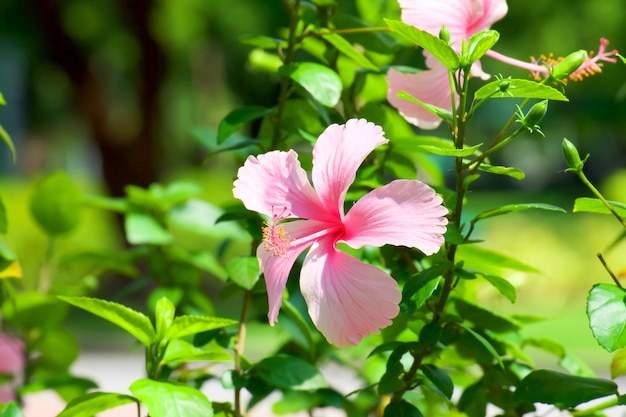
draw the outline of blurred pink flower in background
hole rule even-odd
[[[476,33],[487,30],[496,22],[504,17],[509,9],[505,0],[399,0],[402,21],[438,37],[443,25],[449,30],[451,47],[460,53],[463,38],[467,40]],[[447,68],[428,52],[424,51],[427,70],[410,75],[390,68],[387,76],[388,86],[387,99],[401,114],[407,121],[423,129],[433,129],[440,125],[441,119],[418,104],[396,97],[400,90],[424,102],[452,111],[452,103],[449,78]],[[509,57],[489,49],[485,55],[502,62],[530,71],[536,80],[549,76],[550,70],[564,58],[543,57],[526,62]],[[616,50],[607,51],[608,41],[602,37],[597,54],[589,54],[580,67],[569,75],[569,79],[578,80],[601,71],[601,62],[615,63]],[[491,76],[484,72],[479,61],[471,67],[471,76],[487,79]],[[455,102],[459,101],[455,92]]]
[[[320,136],[313,149],[312,186],[294,151],[272,151],[257,157],[251,156],[239,170],[233,193],[248,209],[270,217],[263,234],[264,241],[258,246],[257,253],[265,277],[269,301],[269,322],[273,325],[277,320],[288,276],[298,256],[310,247],[302,266],[299,283],[312,320],[328,341],[338,346],[354,345],[367,335],[391,324],[391,320],[398,314],[401,295],[395,280],[385,271],[338,250],[336,244],[342,242],[357,250],[364,245],[380,246],[388,244],[418,248],[427,255],[437,252],[444,241],[447,210],[433,189],[418,180],[397,180],[371,191],[359,200],[344,215],[344,201],[348,189],[355,179],[357,169],[369,154],[377,147],[388,142],[381,128],[365,120],[352,119],[344,125],[331,125]]]
[[[12,376],[12,381],[0,385],[0,403],[11,401],[16,399],[15,390],[22,381],[25,364],[24,349],[24,345],[22,341],[6,333],[0,333],[0,374]]]

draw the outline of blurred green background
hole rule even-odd
[[[18,149],[18,163],[12,164],[6,147],[0,148],[0,190],[9,214],[10,232],[6,239],[23,263],[26,279],[38,273],[45,249],[44,237],[31,220],[27,204],[34,181],[46,173],[63,169],[85,190],[119,196],[127,183],[141,186],[183,178],[197,181],[205,187],[204,198],[220,207],[232,202],[231,187],[240,161],[223,154],[203,162],[207,151],[193,131],[215,131],[222,117],[241,105],[274,105],[277,92],[276,79],[250,64],[251,48],[237,41],[244,34],[282,35],[287,20],[280,0],[55,0],[1,0],[0,5],[0,89],[9,105],[0,109],[0,122],[10,134]],[[552,103],[542,126],[546,139],[536,136],[520,138],[496,157],[504,165],[521,167],[528,175],[524,181],[484,178],[470,198],[470,213],[512,202],[549,202],[570,210],[575,197],[589,195],[573,175],[560,172],[565,168],[560,149],[563,136],[577,144],[582,153],[591,153],[586,172],[609,199],[626,202],[626,65],[605,65],[603,73],[567,87],[570,103]],[[513,215],[486,221],[478,232],[488,246],[516,256],[545,272],[540,275],[513,275],[509,277],[520,289],[515,306],[486,290],[482,300],[508,311],[548,316],[553,320],[532,327],[537,334],[555,337],[599,366],[606,367],[610,358],[593,341],[584,315],[584,299],[592,283],[610,281],[594,254],[605,249],[621,230],[611,217],[571,214]],[[623,0],[545,0],[534,2],[511,0],[508,15],[493,27],[502,33],[495,50],[520,59],[552,52],[558,57],[578,49],[594,50],[603,36],[611,41],[610,48],[626,49],[626,9]],[[60,243],[61,251],[81,247],[121,247],[122,242],[114,221],[98,212],[86,212],[79,229]],[[496,100],[478,112],[471,135],[477,138],[494,133],[515,107]],[[339,12],[352,14],[367,11],[369,6],[389,3],[387,15],[373,18],[398,18],[399,11],[395,2],[383,0],[338,0]],[[485,58],[482,66],[489,73],[526,77],[522,71]],[[608,262],[617,273],[626,269],[623,245],[607,253]],[[244,134],[254,134],[254,124]]]

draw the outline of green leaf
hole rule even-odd
[[[285,48],[287,47],[288,43],[285,39],[277,38],[261,35],[248,35],[241,35],[238,39],[240,43],[264,49],[277,49],[278,47]]]
[[[0,234],[6,234],[8,231],[8,219],[5,206],[2,199],[0,197]]]
[[[145,346],[150,346],[153,342],[155,335],[154,329],[149,318],[143,314],[127,307],[123,305],[95,298],[85,297],[78,297],[58,296],[58,298],[70,304],[89,312],[113,323],[130,333],[141,343]]]
[[[126,215],[124,226],[127,239],[129,243],[137,245],[144,244],[164,245],[170,243],[174,237],[153,217],[147,214],[135,212],[133,212]]]
[[[615,354],[612,359],[610,367],[611,371],[611,378],[614,379],[625,374],[626,374],[626,348],[620,348]]]
[[[314,390],[324,388],[328,386],[323,376],[317,369],[307,362],[299,358],[283,354],[269,357],[262,360],[256,364],[255,369],[258,376],[270,384],[279,388],[298,390]]]
[[[424,102],[417,98],[411,95],[404,91],[398,91],[397,97],[416,103],[420,105],[425,109],[435,115],[439,117],[443,120],[448,123],[452,123],[452,114],[449,110]]]
[[[478,327],[501,333],[520,330],[521,324],[512,318],[488,309],[488,308],[477,303],[458,298],[454,299],[457,311],[462,318],[472,323]]]
[[[507,280],[501,277],[495,275],[487,274],[477,274],[483,278],[487,281],[512,303],[515,303],[516,299],[516,290],[514,286]]]
[[[205,395],[197,389],[187,385],[170,382],[161,382],[152,380],[145,378],[133,382],[129,388],[132,394],[139,398],[146,408],[150,417],[213,417],[213,412],[212,405]]]
[[[582,212],[602,214],[611,214],[607,207],[603,204],[601,200],[594,198],[581,197],[575,200],[573,211],[575,213]],[[617,213],[622,217],[626,217],[626,204],[621,203],[612,201],[607,201]]]
[[[236,321],[229,319],[223,318],[202,316],[184,315],[175,318],[173,322],[170,326],[167,332],[167,337],[170,339],[175,339],[196,334],[197,333],[224,327],[237,323]]]
[[[323,65],[310,62],[303,62],[297,64],[283,66],[278,70],[281,75],[287,76],[300,85],[316,100],[323,105],[328,107],[332,107],[336,105],[340,99],[342,88],[341,80],[337,73]]]
[[[401,34],[418,45],[429,52],[446,67],[450,70],[454,71],[459,68],[460,62],[457,54],[448,43],[429,33],[418,29],[415,27],[399,21],[385,19],[385,22],[396,32]]]
[[[239,256],[231,259],[226,265],[226,270],[231,280],[244,289],[251,290],[259,279],[261,272],[258,259],[254,256]]]
[[[217,345],[209,345],[209,347],[197,347],[192,344],[181,339],[173,339],[168,345],[165,353],[162,359],[162,363],[179,363],[197,361],[226,362],[233,361],[231,355],[224,349]]]
[[[404,400],[397,402],[392,402],[388,404],[385,408],[384,412],[383,417],[423,417],[423,414],[419,410],[419,409],[410,403]]]
[[[499,39],[499,33],[494,30],[487,30],[474,34],[467,43],[465,49],[462,53],[462,59],[465,65],[471,65],[482,58],[488,50],[489,50],[496,44]]]
[[[351,59],[360,66],[367,69],[378,72],[380,69],[361,53],[349,42],[344,38],[338,34],[330,33],[326,30],[323,30],[319,33],[324,37],[322,38],[330,43],[338,50]]]
[[[409,279],[402,290],[402,296],[401,307],[403,311],[407,315],[420,308],[433,293],[437,287],[439,279],[447,270],[450,264],[446,263],[439,264],[420,272]]]
[[[442,147],[429,145],[419,145],[418,147],[419,149],[432,154],[446,156],[463,157],[467,156],[472,155],[478,150],[479,150],[483,143],[461,149],[458,149],[453,146],[446,147]]]
[[[133,403],[133,402],[138,403],[138,399],[131,396],[117,393],[93,392],[81,396],[70,401],[61,413],[56,417],[90,417],[107,410],[126,404]]]
[[[165,297],[161,297],[157,302],[155,308],[156,339],[157,342],[161,341],[165,336],[167,332],[174,320],[175,312],[175,306],[169,299]]]
[[[218,127],[217,144],[219,145],[245,124],[259,118],[271,113],[274,109],[261,106],[248,106],[235,109],[223,118]]]
[[[555,88],[534,81],[523,79],[507,79],[503,80],[495,80],[483,86],[476,91],[474,95],[476,100],[481,100],[489,98],[526,98],[547,99],[561,101],[569,101],[568,98]],[[504,82],[508,86],[505,91],[502,91],[501,86]]]
[[[478,333],[470,328],[461,324],[456,324],[465,330],[476,339],[479,343],[485,347],[487,351],[491,354],[502,369],[504,369],[504,365],[498,353],[493,346],[488,340]]]
[[[425,364],[420,368],[426,377],[434,384],[437,389],[449,399],[451,399],[453,393],[454,387],[453,382],[448,373],[434,365],[430,364]]]
[[[522,401],[537,402],[552,404],[562,407],[571,408],[594,399],[618,394],[617,389],[617,385],[613,382],[608,380],[575,376],[565,374],[549,370],[535,370],[527,375],[519,384],[514,394],[515,398]]]
[[[0,240],[0,272],[6,269],[16,260],[15,256],[13,252],[4,242],[5,241]]]
[[[12,162],[15,163],[17,158],[17,154],[15,148],[15,147],[9,135],[1,125],[0,126],[0,136],[10,150],[12,157]]]
[[[11,401],[5,404],[0,404],[0,417],[24,417],[24,416],[21,411],[19,406],[13,401]]]
[[[458,247],[457,252],[460,258],[466,261],[466,266],[476,270],[494,270],[499,271],[503,269],[510,269],[522,272],[533,273],[540,273],[537,269],[507,255],[488,249],[483,248],[476,245],[462,245]]]
[[[616,286],[608,284],[597,284],[592,287],[589,293],[587,301],[587,314],[592,332],[598,343],[607,351],[612,352],[626,346],[626,290]]]
[[[483,164],[481,164],[478,169],[481,171],[499,175],[505,175],[513,178],[519,180],[525,179],[525,173],[520,169],[514,167],[494,166]]]
[[[547,204],[539,203],[528,203],[524,204],[513,204],[507,205],[497,208],[485,210],[476,216],[474,218],[472,221],[475,222],[479,220],[497,216],[507,214],[507,213],[523,211],[531,209],[537,209],[549,211],[555,211],[563,213],[567,213],[565,210],[557,206]]]
[[[36,186],[30,201],[30,208],[33,216],[40,227],[51,236],[55,236],[67,233],[74,229],[79,221],[81,210],[81,201],[82,197],[80,189],[73,183],[65,173],[59,171],[51,174],[39,181]]]

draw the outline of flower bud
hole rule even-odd
[[[580,171],[584,164],[580,157],[580,155],[577,149],[573,143],[568,140],[569,139],[564,138],[562,144],[562,148],[564,157],[570,169],[576,171]]]
[[[547,112],[548,104],[548,100],[543,100],[533,105],[533,106],[524,117],[523,124],[526,127],[530,129],[535,127],[541,120]]]
[[[443,25],[439,33],[439,38],[447,43],[450,43],[450,33],[446,25]]]
[[[508,90],[511,84],[510,80],[508,79],[505,79],[501,80],[498,86],[499,89],[501,93],[506,93]]]
[[[584,50],[579,50],[568,55],[553,68],[551,75],[552,78],[556,80],[561,80],[568,77],[568,76],[576,71],[584,62],[587,57],[587,52]]]

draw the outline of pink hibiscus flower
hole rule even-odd
[[[13,377],[13,381],[0,386],[0,403],[8,402],[15,399],[15,389],[21,382],[25,365],[24,349],[24,345],[22,341],[5,333],[0,333],[0,374],[5,374]]]
[[[506,0],[399,0],[402,21],[438,37],[442,25],[446,26],[450,34],[450,44],[456,51],[460,52],[463,39],[467,40],[476,33],[487,30],[496,22],[505,16],[508,10]],[[411,123],[424,129],[435,129],[442,120],[418,104],[397,97],[398,91],[404,91],[422,101],[451,111],[452,105],[450,86],[447,69],[429,53],[424,51],[427,70],[414,74],[405,74],[390,68],[387,78],[389,87],[387,99]],[[536,78],[549,76],[549,68],[559,63],[560,59],[543,58],[529,63],[514,59],[491,50],[485,55],[508,64],[528,70]],[[599,52],[594,56],[589,56],[578,69],[568,77],[573,80],[578,80],[584,77],[601,71],[601,61],[615,63],[616,50],[606,52],[607,40],[601,38]],[[476,62],[471,68],[471,75],[487,79],[491,76],[483,72],[480,62]]]
[[[320,136],[313,149],[312,186],[294,151],[274,151],[254,157],[250,156],[238,172],[238,177],[234,183],[234,196],[242,201],[246,208],[270,217],[263,232],[263,241],[256,250],[266,282],[269,302],[269,321],[272,326],[277,320],[288,275],[299,255],[310,247],[300,272],[300,286],[313,322],[330,343],[340,346],[358,344],[363,337],[391,324],[391,320],[398,314],[401,295],[396,282],[388,273],[375,266],[367,264],[337,249],[337,243],[342,242],[353,248],[359,248],[365,245],[381,246],[387,244],[415,247],[427,255],[436,253],[443,244],[447,210],[433,189],[418,180],[397,180],[370,192],[359,200],[344,215],[344,202],[347,190],[354,180],[357,170],[366,157],[378,146],[387,143],[382,128],[364,120],[353,119],[342,125],[331,125]]]

